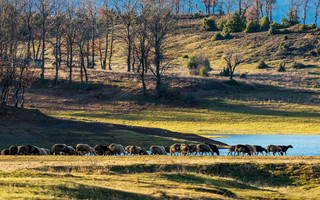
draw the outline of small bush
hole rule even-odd
[[[280,63],[278,69],[277,67],[277,72],[285,72],[286,71],[285,64],[284,63]]]
[[[200,76],[207,77],[208,75],[208,71],[206,67],[201,67],[200,70]]]
[[[183,103],[190,106],[196,105],[198,102],[198,101],[195,95],[191,94],[186,94],[183,98]]]
[[[227,27],[229,32],[231,33],[240,32],[244,31],[246,27],[246,21],[244,16],[236,12],[237,13],[234,13],[231,19],[227,22],[226,27]]]
[[[215,21],[211,18],[204,18],[202,22],[202,30],[209,31],[214,31],[216,30],[216,26]]]
[[[230,72],[229,68],[225,67],[224,67],[222,71],[220,73],[221,76],[230,76]]]
[[[282,23],[282,27],[285,28],[290,26],[290,24],[287,18],[281,18],[281,20],[280,20]]]
[[[242,79],[246,79],[247,78],[247,74],[243,73],[240,75],[241,80]]]
[[[288,38],[287,34],[286,36],[285,34],[283,37],[283,40],[287,40]]]
[[[203,11],[199,10],[195,12],[193,16],[195,18],[201,18],[202,12]]]
[[[270,27],[270,21],[268,16],[264,17],[263,18],[259,20],[260,30],[263,31],[267,31]]]
[[[272,22],[274,23],[270,24],[270,28],[267,34],[267,35],[271,36],[269,35],[274,35],[278,33],[277,26],[276,22]]]
[[[224,27],[222,33],[223,37],[226,39],[232,38],[231,37],[230,33],[227,27]]]
[[[213,41],[222,40],[225,38],[219,33],[215,33],[213,37],[210,39]]]
[[[190,56],[187,64],[187,68],[188,68],[191,75],[201,75],[201,70],[202,68],[202,73],[205,74],[204,68],[206,69],[206,73],[207,73],[211,70],[210,65],[209,59],[202,56]]]
[[[281,41],[279,46],[278,49],[278,50],[286,52],[289,50],[289,46],[287,44],[286,45],[284,41]]]
[[[309,28],[305,25],[300,25],[298,29],[298,31],[302,32],[307,30]]]
[[[309,53],[309,55],[314,57],[317,56],[317,52],[313,50],[312,49]]]
[[[227,23],[226,19],[222,17],[221,17],[218,22],[217,24],[217,28],[221,30],[223,30]]]
[[[265,60],[262,60],[258,63],[257,68],[258,69],[262,69],[269,68],[269,66],[263,61]]]
[[[248,22],[245,30],[243,31],[246,33],[250,33],[259,32],[260,28],[259,29],[259,24],[256,22],[251,21],[249,22]]]
[[[315,23],[313,23],[309,25],[308,28],[310,30],[318,28],[317,27]]]
[[[235,81],[237,80],[232,79],[225,82],[225,83],[230,86],[239,86],[240,85],[239,82]]]
[[[189,56],[188,55],[184,55],[183,58],[189,58]]]
[[[197,68],[198,66],[197,60],[196,56],[193,56],[189,57],[189,60],[187,64],[187,68],[191,71]]]
[[[299,63],[295,61],[292,65],[291,67],[297,69],[302,69],[306,67],[304,64],[300,63]]]

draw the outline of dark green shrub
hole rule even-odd
[[[223,37],[226,39],[232,38],[231,37],[230,33],[227,27],[224,27],[222,33]]]
[[[240,75],[241,80],[242,79],[246,79],[247,78],[247,74],[243,73]]]
[[[239,86],[240,84],[240,83],[233,79],[226,81],[225,83],[230,86]]]
[[[300,30],[300,32],[308,30],[308,27],[305,25],[300,25],[298,29],[299,32]]]
[[[313,23],[309,25],[308,28],[310,30],[318,28],[317,27],[315,23]]]
[[[272,22],[274,23],[270,24],[270,28],[267,34],[267,35],[271,36],[269,35],[274,35],[278,33],[277,25],[276,22]]]
[[[289,26],[289,22],[287,18],[281,18],[281,20],[280,20],[282,23],[282,27],[284,28]]]
[[[183,58],[189,58],[189,56],[188,55],[184,55]]]
[[[213,41],[222,40],[225,38],[219,33],[215,33],[213,37],[210,39]]]
[[[286,63],[280,63],[278,69],[277,67],[277,72],[285,72],[286,71],[285,64]]]
[[[195,12],[193,16],[195,18],[201,18],[202,12],[203,11],[199,10]]]
[[[314,57],[317,56],[317,52],[313,50],[309,52],[309,55]]]
[[[203,73],[205,72],[202,68],[204,68],[206,69],[206,74],[207,73],[211,70],[210,65],[209,59],[205,57],[201,56],[190,56],[187,64],[187,68],[188,68],[191,75],[201,75],[201,69],[202,69]]]
[[[228,76],[226,77],[230,76],[230,71],[228,67],[224,67],[222,71],[220,73],[221,76]]]
[[[284,41],[288,39],[288,36],[286,35],[284,35],[283,38]]]
[[[209,31],[214,31],[216,30],[216,26],[215,21],[211,18],[204,18],[202,22],[202,30]]]
[[[200,70],[200,76],[207,77],[208,75],[208,71],[206,67],[201,67]]]
[[[284,41],[281,41],[279,46],[278,49],[279,50],[286,52],[289,50],[289,46],[287,44],[286,45]]]
[[[268,16],[264,17],[263,18],[259,20],[260,30],[263,31],[267,31],[270,27],[270,21]]]
[[[297,61],[294,61],[291,67],[297,69],[302,69],[307,67],[304,65],[304,64],[296,62]]]
[[[244,16],[236,12],[235,12],[232,17],[228,22],[226,25],[226,28],[227,26],[229,32],[231,33],[240,32],[244,31],[246,27],[246,21]]]
[[[248,22],[245,30],[243,31],[246,33],[250,33],[259,32],[260,28],[258,23],[256,22],[251,21],[249,22]]]
[[[193,56],[189,57],[189,60],[187,64],[187,68],[191,71],[197,68],[198,66],[197,60],[196,56]]]
[[[183,103],[189,106],[192,106],[197,104],[198,102],[198,100],[194,94],[186,94],[183,98]]]
[[[287,24],[285,25],[289,26],[292,26],[296,24],[299,24],[299,18],[295,9],[293,7],[293,10],[292,8],[286,16],[287,18]]]
[[[223,30],[223,29],[227,23],[226,19],[222,17],[221,17],[218,22],[217,24],[217,28],[221,30]]]
[[[257,69],[262,69],[269,68],[269,66],[263,61],[265,60],[261,60],[261,62],[260,60],[257,66]]]

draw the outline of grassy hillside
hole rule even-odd
[[[139,80],[133,76],[119,81],[119,77],[102,73],[94,78],[95,83],[90,86],[86,94],[79,93],[76,85],[69,85],[62,82],[60,86],[48,87],[33,87],[27,95],[27,102],[50,116],[70,120],[77,120],[89,122],[98,122],[164,129],[175,132],[203,134],[308,134],[315,135],[320,133],[320,128],[316,125],[320,122],[319,103],[319,93],[315,90],[287,88],[263,85],[240,79],[240,84],[235,86],[229,85],[223,80],[200,78],[195,79],[187,78],[166,79],[170,85],[167,96],[163,99],[157,101],[151,97],[144,98],[140,95]],[[192,98],[192,104],[186,103],[184,98]]]
[[[20,157],[2,156],[0,160],[0,167],[4,170],[0,172],[0,198],[5,199],[23,198],[28,199],[34,198],[39,199],[276,199],[316,199],[320,195],[319,174],[319,157],[295,157],[277,158],[271,157],[235,158],[203,156],[189,157],[151,156],[92,157],[54,156],[47,157],[37,156]]]
[[[136,127],[119,125],[96,123],[80,122],[69,120],[60,120],[48,117],[37,110],[33,110],[14,108],[9,108],[5,109],[0,109],[0,123],[1,127],[0,134],[5,135],[0,141],[0,149],[7,148],[12,145],[30,144],[51,149],[52,145],[58,143],[65,143],[72,146],[81,143],[85,143],[93,146],[97,144],[102,144],[119,143],[126,146],[129,145],[136,145],[144,147],[148,149],[152,145],[159,145],[168,146],[178,142],[188,143],[211,142],[215,142],[193,134],[183,134],[175,132],[171,132],[166,130]],[[217,142],[215,143],[224,146],[226,144]]]
[[[215,32],[203,32],[199,30],[201,26],[201,19],[178,19],[177,31],[168,38],[168,55],[174,58],[173,67],[166,72],[163,80],[166,91],[165,96],[157,101],[152,95],[152,90],[155,86],[152,74],[147,74],[147,88],[149,93],[149,97],[142,97],[139,77],[135,72],[125,73],[125,54],[122,41],[117,40],[115,46],[115,57],[112,71],[101,70],[98,65],[93,69],[88,69],[90,85],[85,93],[79,92],[79,69],[75,68],[73,74],[74,84],[67,83],[69,69],[65,68],[60,69],[60,83],[56,86],[52,81],[54,74],[54,69],[51,65],[50,50],[46,51],[48,58],[46,73],[47,82],[37,82],[26,92],[26,106],[38,109],[48,116],[65,119],[69,124],[55,128],[48,124],[38,127],[41,122],[32,125],[24,123],[17,126],[13,123],[0,131],[12,135],[7,138],[15,138],[19,136],[21,142],[38,141],[48,145],[45,141],[58,142],[64,137],[67,142],[77,135],[78,141],[86,139],[91,144],[101,141],[106,142],[134,143],[144,146],[155,137],[146,134],[142,136],[135,130],[121,130],[115,129],[99,130],[91,132],[90,128],[76,128],[72,121],[88,122],[113,124],[164,129],[163,134],[167,131],[196,134],[309,134],[316,135],[320,134],[320,129],[318,125],[320,121],[319,98],[320,85],[317,48],[319,36],[312,32],[297,32],[297,27],[290,27],[285,42],[283,34],[267,36],[265,32],[248,34],[242,33],[233,34],[233,39],[218,41],[210,41]],[[225,50],[230,48],[240,50],[245,53],[245,62],[236,71],[236,79],[239,84],[230,84],[227,77],[218,76],[225,64],[222,58]],[[201,54],[208,57],[213,69],[208,77],[202,77],[190,76],[186,66],[188,59],[182,57],[194,54]],[[289,52],[282,54],[277,51],[281,40],[289,46]],[[276,72],[277,65],[284,61],[288,63],[286,72],[282,73]],[[263,58],[270,67],[266,69],[256,69],[256,63]],[[159,133],[155,139],[161,144],[167,144],[172,142],[172,138],[168,140],[169,134],[159,139]],[[290,66],[295,60],[305,64],[304,68],[298,69]],[[248,74],[246,79],[238,78],[241,73]],[[11,144],[13,139],[5,139],[3,144]],[[316,52],[317,55],[310,54],[310,51]],[[140,140],[141,136],[147,139]]]

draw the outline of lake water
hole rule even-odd
[[[217,140],[229,144],[227,145],[247,144],[258,145],[262,146],[266,148],[269,144],[280,145],[292,145],[293,149],[290,148],[287,152],[288,156],[320,156],[320,135],[218,135],[221,136],[227,136],[223,138],[212,138],[213,140]],[[227,149],[222,149],[224,150],[220,150],[221,155],[227,155],[228,151]]]

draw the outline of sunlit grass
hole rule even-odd
[[[139,126],[168,129],[167,130],[187,133],[206,134],[312,134],[320,134],[320,112],[318,106],[281,103],[261,102],[255,101],[247,102],[239,100],[228,100],[222,101],[214,99],[209,99],[206,106],[199,108],[172,108],[164,107],[135,111],[123,112],[105,109],[104,111],[62,112],[51,116],[62,118],[73,118],[79,120],[86,120],[90,121]]]
[[[173,198],[210,199],[255,199],[259,198],[314,199],[320,195],[319,188],[319,157],[252,157],[180,156],[112,156],[104,157],[96,156],[0,156],[0,199],[152,199],[156,198],[165,199]]]

